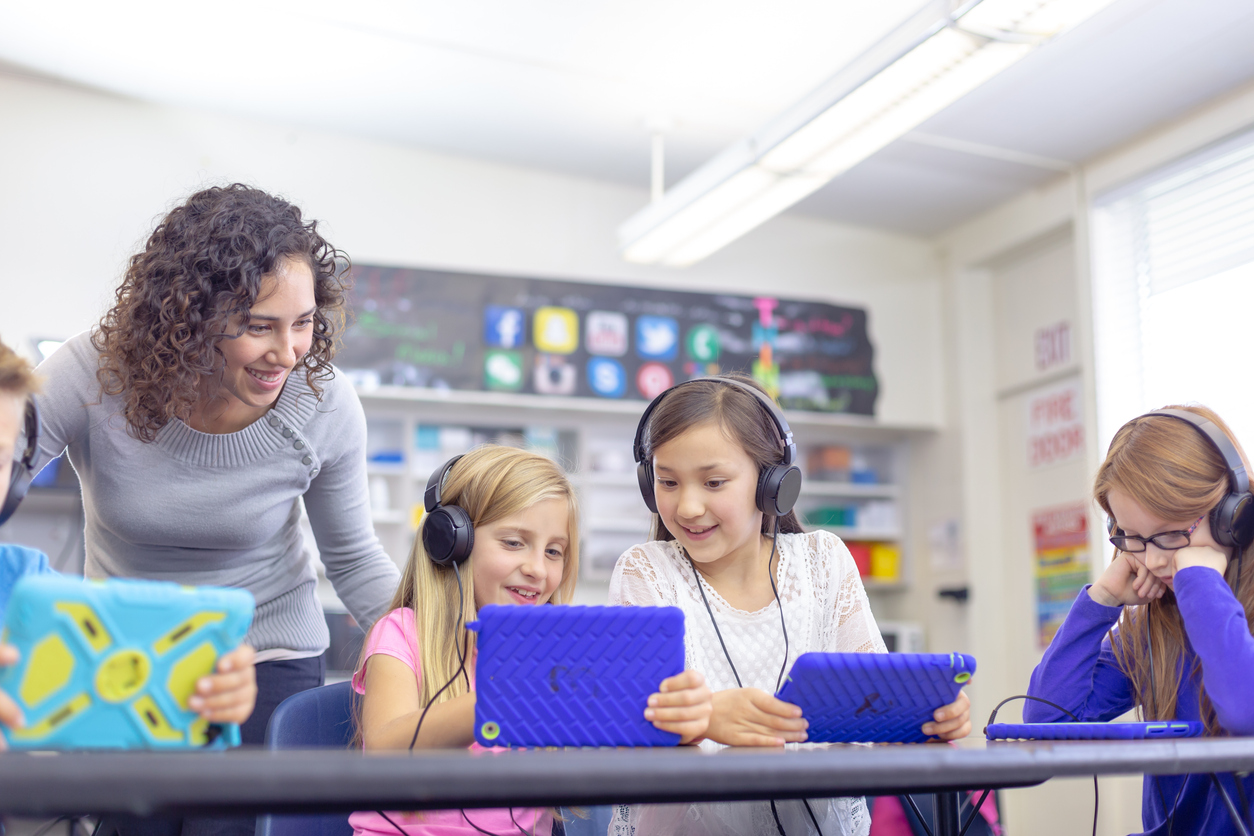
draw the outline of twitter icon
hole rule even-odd
[[[679,328],[677,320],[671,317],[655,316],[640,316],[636,322],[636,347],[638,355],[642,358],[660,360],[674,360],[677,355],[679,340]]]

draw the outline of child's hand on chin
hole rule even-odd
[[[24,718],[17,704],[4,692],[0,690],[0,723],[11,728],[21,728],[24,724]],[[19,659],[19,654],[15,647],[5,644],[0,644],[0,667],[6,667],[15,664]],[[0,736],[0,750],[5,749],[5,740]]]
[[[688,670],[662,681],[658,692],[650,696],[644,717],[660,730],[680,734],[680,744],[688,744],[703,737],[707,730],[713,709],[711,693],[701,673],[694,670]]]
[[[1196,546],[1190,546],[1180,549],[1175,553],[1174,564],[1175,572],[1194,566],[1203,566],[1214,569],[1223,575],[1227,568],[1229,560],[1224,552],[1207,545],[1200,545]]]
[[[713,711],[706,736],[720,743],[735,746],[781,746],[788,742],[804,742],[807,738],[808,722],[803,718],[800,707],[783,701],[757,688],[737,688],[718,692],[713,695]]]
[[[970,701],[964,691],[960,691],[957,699],[952,703],[936,710],[933,715],[934,722],[925,723],[921,729],[924,734],[937,737],[946,741],[964,738],[971,733],[970,712]]]

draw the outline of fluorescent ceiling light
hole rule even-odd
[[[950,0],[936,0],[828,82],[751,137],[733,145],[619,227],[622,256],[629,261],[684,266],[699,261],[805,197],[930,118],[1053,37],[1094,14],[1114,0],[977,0],[952,11]]]

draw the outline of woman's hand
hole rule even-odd
[[[1215,569],[1222,576],[1227,568],[1229,559],[1225,551],[1206,545],[1193,545],[1178,550],[1175,555],[1174,569],[1177,571],[1194,566],[1203,566]]]
[[[21,728],[24,724],[24,718],[20,709],[14,701],[4,692],[0,690],[0,723],[11,728]],[[0,667],[6,667],[15,664],[19,661],[19,652],[12,645],[0,644]],[[5,739],[0,736],[0,751],[5,748]]]
[[[735,746],[781,746],[788,742],[804,742],[807,738],[808,722],[803,718],[800,706],[784,702],[759,689],[740,688],[720,691],[713,694],[713,708],[706,737],[723,744]]]
[[[970,701],[964,691],[960,691],[957,699],[953,702],[936,710],[933,715],[933,722],[925,723],[922,727],[922,732],[927,735],[934,736],[946,741],[960,739],[969,735],[971,731],[970,712]]]
[[[197,683],[195,692],[189,699],[189,707],[203,718],[215,723],[244,723],[254,710],[257,693],[255,670],[255,649],[245,644],[224,655],[218,660],[217,673],[201,678]]]
[[[1142,563],[1126,552],[1118,551],[1111,563],[1089,590],[1090,597],[1097,603],[1107,606],[1140,605],[1162,597],[1167,587]]]
[[[703,737],[707,730],[713,709],[712,695],[700,671],[688,670],[662,681],[658,692],[650,696],[644,715],[657,729],[679,734],[681,744],[688,744]]]

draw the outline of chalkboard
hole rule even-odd
[[[736,370],[754,375],[786,408],[873,415],[878,391],[865,310],[820,302],[415,269],[357,265],[350,300],[352,317],[335,364],[362,384],[512,392],[597,398],[649,399],[675,382],[698,376]]]

